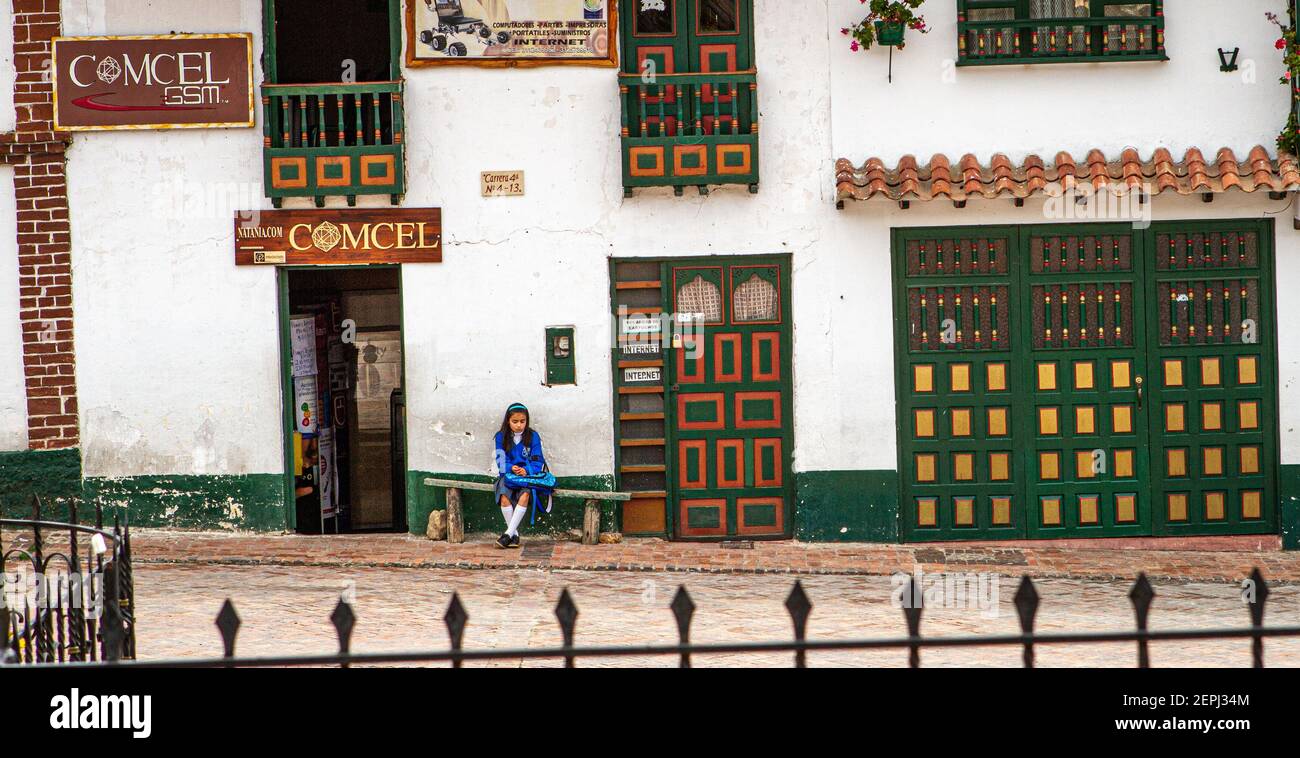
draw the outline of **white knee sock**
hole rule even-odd
[[[510,527],[511,520],[514,507],[509,505],[505,505],[500,508],[505,523],[508,530]]]
[[[509,520],[507,533],[511,536],[517,536],[518,532],[518,528],[524,517],[529,506],[521,505],[515,507],[513,515]]]

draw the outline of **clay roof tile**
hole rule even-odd
[[[1243,163],[1227,146],[1216,151],[1213,164],[1209,164],[1199,148],[1187,148],[1182,161],[1175,161],[1168,148],[1154,148],[1150,161],[1142,161],[1137,148],[1126,147],[1110,162],[1102,150],[1091,148],[1081,166],[1068,151],[1057,152],[1050,167],[1037,155],[1028,155],[1017,164],[1004,153],[993,154],[986,167],[974,154],[964,154],[954,166],[946,154],[935,153],[927,163],[919,164],[913,155],[903,155],[892,169],[876,156],[856,167],[847,158],[835,161],[837,195],[840,199],[884,197],[893,200],[929,200],[941,197],[963,200],[972,195],[992,198],[1008,195],[1019,198],[1056,190],[1067,191],[1085,181],[1093,187],[1123,194],[1144,190],[1148,184],[1156,194],[1171,190],[1184,195],[1207,192],[1300,189],[1300,167],[1295,156],[1283,153],[1274,162],[1262,146],[1254,146]]]

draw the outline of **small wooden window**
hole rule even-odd
[[[1128,2],[1121,0],[958,0],[959,65],[983,65],[1055,62],[1099,62],[1119,60],[1167,60],[1164,44],[1164,1]]]
[[[659,36],[675,34],[675,12],[676,0],[664,0],[664,3],[640,3],[639,7],[634,16],[634,34],[638,36]]]
[[[739,15],[737,5],[737,0],[698,0],[698,24],[697,29],[699,34],[736,34],[739,30]]]

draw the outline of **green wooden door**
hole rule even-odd
[[[1020,238],[1026,284],[1018,289],[1029,305],[1022,311],[1028,350],[1022,365],[1025,396],[1033,401],[1022,418],[1022,438],[1031,442],[1028,464],[1027,536],[1036,538],[1151,534],[1147,420],[1151,407],[1145,387],[1147,344],[1143,274],[1143,237],[1126,224],[1084,226],[1038,226],[1022,228]]]
[[[1160,534],[1276,533],[1278,439],[1272,224],[1264,221],[1157,223],[1151,231],[1154,246],[1149,262],[1153,284],[1148,293],[1155,313],[1149,316],[1149,339],[1153,345],[1150,388],[1153,403],[1150,424],[1153,445],[1155,531]]]
[[[1269,221],[1164,222],[1142,231],[1125,224],[896,230],[894,237],[895,314],[901,533],[906,540],[1246,533],[1276,532],[1277,420],[1276,343],[1272,294],[1272,231]]]
[[[899,467],[903,490],[901,532],[905,540],[1019,537],[1024,535],[1023,492],[1026,470],[1024,445],[1017,445],[1015,431],[1025,412],[1023,378],[1016,369],[1014,349],[1022,326],[1017,317],[1022,301],[1012,296],[1016,279],[1018,238],[1013,227],[972,228],[898,231],[895,236],[895,332],[898,403]]]
[[[789,258],[713,258],[676,261],[664,264],[671,300],[666,307],[681,328],[682,338],[671,346],[668,415],[670,419],[670,505],[674,509],[675,535],[680,538],[789,537],[792,530],[793,489],[790,463],[792,454],[792,405]]]

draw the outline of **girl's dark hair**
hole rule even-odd
[[[525,427],[521,439],[522,444],[526,447],[531,447],[533,442],[533,434],[530,421],[530,414],[527,408],[520,405],[512,405],[506,410],[500,427],[501,445],[502,450],[508,451],[512,444],[513,434],[509,426],[509,418],[516,413],[522,413],[525,417]]]

